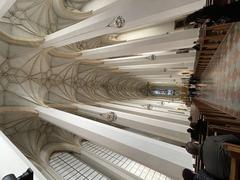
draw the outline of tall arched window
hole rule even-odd
[[[63,179],[68,180],[107,180],[110,179],[98,171],[94,169],[85,163],[83,162],[77,157],[73,154],[66,152],[57,152],[59,153],[54,153],[50,158],[49,163],[50,165],[59,176],[63,177]]]

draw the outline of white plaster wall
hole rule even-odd
[[[4,15],[13,4],[16,0],[1,0],[0,3],[0,18]]]
[[[37,169],[22,153],[18,150],[4,134],[0,131],[0,145],[1,149],[0,158],[0,179],[1,179],[5,176],[13,173],[17,177],[21,175],[29,168],[30,168],[33,170],[34,174],[34,180],[46,180],[46,179]]]

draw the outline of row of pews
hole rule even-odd
[[[196,77],[201,77],[201,75],[204,71],[208,65],[210,61],[214,55],[218,47],[226,36],[226,35],[231,28],[232,26],[231,22],[226,24],[222,24],[209,26],[207,24],[203,24],[200,29],[199,38],[196,47],[197,52],[196,55],[196,60],[194,66],[194,73]]]

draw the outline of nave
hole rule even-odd
[[[238,141],[240,136],[239,125],[240,110],[239,97],[240,78],[239,69],[240,26],[239,21],[239,1],[217,0],[174,0],[168,1],[162,0],[3,0],[0,4],[0,143],[0,179],[7,180],[9,174],[16,177],[28,176],[32,179],[50,180],[63,179],[70,180],[87,179],[127,179],[161,180],[176,179],[238,179],[240,145]]]

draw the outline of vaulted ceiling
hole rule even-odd
[[[44,148],[46,144],[63,142],[75,146],[75,136],[51,125],[46,124],[39,119],[32,108],[36,105],[59,107],[65,107],[65,111],[69,111],[66,107],[72,107],[72,104],[80,102],[84,103],[120,101],[128,99],[142,99],[146,97],[144,92],[147,83],[163,86],[181,87],[184,79],[188,78],[193,69],[195,57],[195,52],[192,48],[198,37],[198,29],[175,29],[175,21],[202,7],[204,3],[200,0],[168,1],[153,0],[149,1],[141,0],[111,0],[107,1],[101,0],[16,0],[10,8],[11,1],[4,1],[4,8],[9,8],[0,20],[0,92],[1,118],[0,123],[1,127],[26,155],[41,167],[38,157],[40,152],[34,150]],[[32,149],[27,145],[32,141]],[[33,107],[31,108],[21,109],[25,107]]]
[[[168,23],[141,28],[141,26],[136,26],[134,30],[102,35],[55,48],[51,46],[45,48],[49,34],[54,35],[55,32],[59,33],[61,29],[66,30],[76,23],[86,22],[83,19],[90,19],[101,14],[101,9],[105,14],[108,10],[103,11],[102,9],[115,4],[121,7],[117,2],[112,2],[104,7],[100,7],[100,9],[88,10],[91,5],[98,2],[83,0],[74,1],[54,0],[43,0],[39,1],[25,0],[17,0],[0,21],[1,39],[1,87],[2,105],[12,104],[11,98],[17,97],[35,104],[73,102],[78,101],[105,101],[113,99],[118,100],[129,98],[143,97],[142,90],[147,82],[166,84],[181,86],[181,78],[187,78],[193,67],[195,56],[195,52],[191,49],[185,53],[177,53],[178,49],[191,48],[198,35],[198,29],[181,30],[177,31],[174,30],[174,19],[171,19]],[[123,27],[129,22],[122,16],[118,16],[117,19],[112,18],[114,22],[105,25],[115,26],[118,21]],[[122,28],[112,27],[117,30]],[[167,8],[172,9],[166,5]]]

